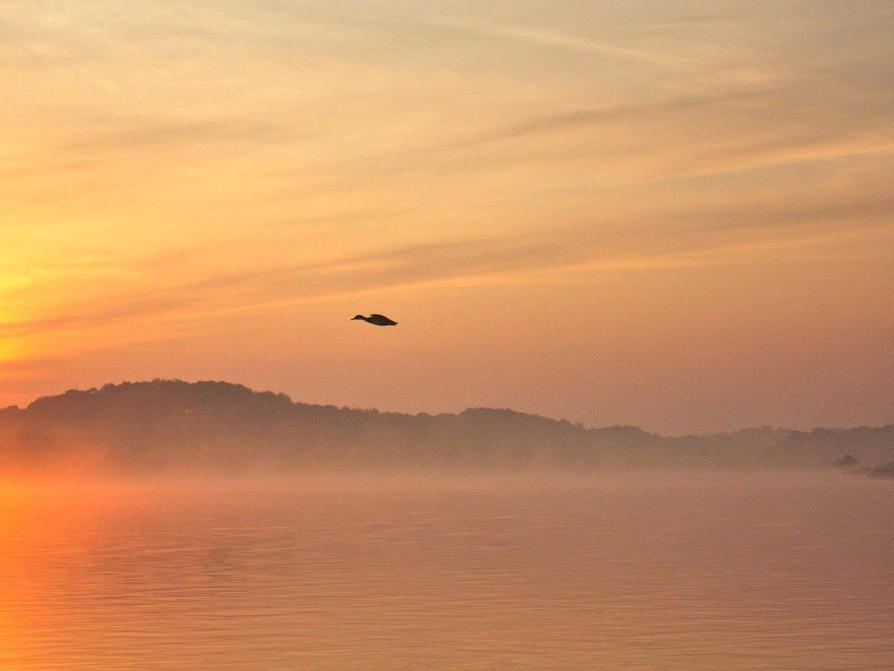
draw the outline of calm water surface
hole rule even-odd
[[[624,477],[589,480],[409,480],[388,483],[302,482],[257,485],[11,486],[0,487],[0,669],[663,669],[894,669],[894,483],[839,477]]]

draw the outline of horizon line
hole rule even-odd
[[[808,429],[796,429],[771,425],[753,426],[718,431],[695,433],[666,434],[647,430],[637,425],[624,423],[593,426],[565,418],[560,418],[523,411],[508,407],[478,406],[468,406],[459,411],[431,412],[427,411],[411,412],[325,403],[312,403],[297,401],[285,392],[270,390],[259,390],[242,383],[225,380],[206,379],[188,380],[181,378],[155,378],[139,380],[123,380],[119,382],[108,382],[99,387],[81,388],[70,388],[58,393],[38,396],[23,407],[16,404],[0,407],[0,412],[15,410],[26,412],[35,404],[46,399],[60,398],[70,393],[83,393],[98,392],[110,388],[117,388],[129,385],[148,385],[161,383],[194,386],[205,384],[215,384],[242,388],[253,394],[270,394],[286,398],[293,406],[327,407],[362,412],[376,412],[380,414],[402,415],[410,417],[451,415],[458,416],[465,412],[479,410],[508,412],[552,421],[569,423],[587,431],[596,431],[612,429],[635,429],[646,434],[663,438],[678,438],[729,435],[751,431],[765,430],[807,434],[818,431],[846,431],[862,429],[882,429],[894,427],[894,422],[874,426],[868,425],[827,427],[815,426]]]

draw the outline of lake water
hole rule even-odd
[[[277,483],[0,486],[0,669],[712,669],[894,669],[894,483],[842,476],[658,477],[439,479],[370,479],[364,480],[300,480]]]

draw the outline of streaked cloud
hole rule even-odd
[[[313,330],[298,313],[376,296],[424,311],[459,291],[469,303],[464,333],[488,334],[493,312],[511,304],[519,314],[621,312],[649,314],[653,332],[686,331],[694,351],[672,351],[657,341],[639,342],[642,360],[675,361],[683,378],[698,348],[711,352],[712,338],[692,316],[729,304],[712,328],[733,335],[741,320],[756,330],[788,313],[801,315],[803,348],[848,366],[861,336],[852,334],[829,346],[830,320],[865,323],[873,335],[889,305],[879,285],[894,280],[884,261],[894,258],[891,224],[894,207],[894,82],[890,3],[867,1],[858,10],[833,3],[770,4],[573,2],[494,4],[347,3],[133,2],[126,11],[110,0],[11,2],[0,7],[0,83],[8,95],[0,114],[6,140],[0,151],[0,355],[11,399],[35,392],[34,378],[77,387],[72,371],[88,355],[102,371],[122,376],[173,349],[172,340],[209,330],[201,350],[179,350],[172,362],[202,357],[221,372],[253,370],[250,338],[238,352],[213,339],[213,329]],[[564,359],[535,329],[512,332],[527,360],[547,370]],[[624,338],[610,345],[600,340],[611,327],[594,317],[589,331],[573,335],[580,351],[605,348],[607,358],[626,360]],[[567,387],[567,400],[612,396],[595,367],[587,374],[593,388]],[[309,335],[297,357],[309,367],[329,356],[324,342]],[[637,401],[640,378],[625,387],[631,415],[605,419],[627,422],[651,411]],[[720,424],[742,424],[761,399],[729,407]],[[531,389],[504,403],[539,410],[545,400]],[[433,332],[419,347],[445,357],[450,343]],[[713,377],[692,373],[691,390],[710,388]],[[141,349],[127,356],[135,342],[158,343],[153,359]],[[756,278],[749,299],[742,298],[738,277]],[[685,426],[686,418],[653,411],[670,425]],[[384,405],[401,407],[401,391],[393,390]],[[337,362],[318,374],[338,380]],[[801,279],[786,283],[786,268],[797,268]],[[350,403],[332,382],[332,401]]]
[[[479,36],[504,38],[544,47],[564,49],[579,53],[600,55],[621,59],[629,59],[663,67],[694,66],[692,60],[672,54],[633,48],[587,38],[582,36],[523,25],[494,25],[462,20],[450,20],[435,23],[443,27],[455,29]]]

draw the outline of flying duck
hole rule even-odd
[[[351,320],[362,320],[377,326],[394,326],[398,324],[386,316],[379,314],[372,314],[368,317],[359,314],[354,316]]]

